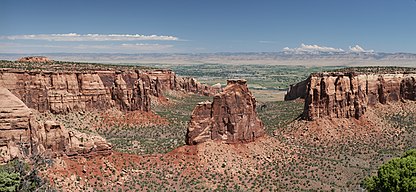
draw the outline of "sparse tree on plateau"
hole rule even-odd
[[[416,149],[413,149],[406,152],[399,158],[395,158],[384,164],[379,168],[376,176],[368,177],[364,182],[366,189],[371,192],[386,191],[395,191],[399,192],[416,191]]]

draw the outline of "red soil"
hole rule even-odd
[[[118,111],[107,111],[100,114],[103,120],[102,124],[103,122],[104,127],[111,127],[116,126],[120,127],[129,126],[141,126],[162,125],[168,125],[169,123],[166,119],[161,117],[157,115],[152,112],[136,111],[131,111],[123,113]]]

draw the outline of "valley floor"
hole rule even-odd
[[[374,173],[379,165],[398,155],[407,149],[416,147],[416,102],[412,101],[377,106],[369,110],[366,115],[357,120],[348,119],[305,121],[297,119],[303,110],[303,101],[275,101],[263,102],[267,107],[261,109],[258,104],[258,113],[265,125],[268,135],[252,143],[233,145],[211,142],[203,143],[196,146],[184,146],[184,140],[188,121],[193,108],[197,102],[211,99],[207,97],[170,92],[166,94],[169,99],[154,106],[154,113],[131,115],[133,117],[145,116],[142,123],[130,122],[128,116],[114,120],[115,116],[110,116],[111,112],[76,113],[64,116],[50,115],[64,123],[67,127],[102,135],[112,143],[116,152],[106,157],[74,158],[63,157],[56,160],[53,166],[41,172],[57,189],[65,191],[85,190],[90,191],[249,191],[291,191],[314,190],[359,191],[364,178]],[[83,125],[94,125],[90,122],[103,122],[99,129]],[[106,122],[118,122],[114,124],[105,124]]]

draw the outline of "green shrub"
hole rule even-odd
[[[3,192],[12,192],[17,191],[18,188],[20,183],[20,175],[16,173],[9,173],[1,171],[0,174],[0,191]]]
[[[366,189],[371,192],[380,191],[416,191],[416,148],[408,151],[403,155],[399,158],[395,158],[384,164],[378,169],[378,175],[367,178],[364,182]]]

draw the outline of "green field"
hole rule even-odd
[[[250,89],[269,90],[287,90],[290,84],[293,84],[301,81],[307,78],[311,73],[316,72],[332,70],[343,68],[339,66],[309,67],[305,66],[273,65],[236,65],[214,64],[177,65],[155,64],[149,65],[141,65],[141,66],[172,69],[175,73],[181,76],[189,76],[197,78],[200,81],[211,85],[218,83],[225,85],[226,83],[226,79],[242,78],[248,80],[249,87]]]

